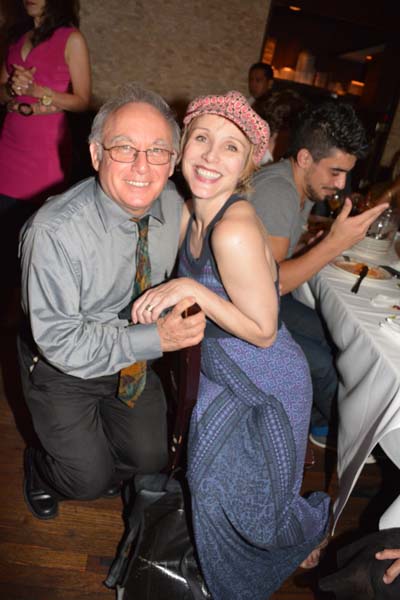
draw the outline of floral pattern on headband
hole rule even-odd
[[[231,91],[224,95],[214,95],[202,96],[195,99],[189,104],[184,120],[185,127],[196,117],[206,114],[214,114],[225,118],[233,122],[237,127],[243,131],[250,141],[255,146],[253,158],[256,164],[260,163],[268,147],[270,134],[269,127],[267,123],[252,109],[244,95],[237,91]]]

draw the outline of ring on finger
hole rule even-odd
[[[151,304],[147,304],[149,305],[146,305],[145,310],[151,313],[154,307]]]

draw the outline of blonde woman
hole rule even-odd
[[[146,292],[134,305],[132,320],[150,324],[183,297],[190,297],[201,306],[208,319],[202,350],[201,377],[198,399],[191,420],[188,456],[188,479],[191,492],[195,540],[202,570],[213,600],[266,600],[298,566],[313,567],[318,563],[320,547],[328,531],[329,498],[323,493],[314,493],[306,501],[300,494],[312,397],[310,376],[304,355],[279,319],[278,271],[270,250],[267,233],[244,194],[249,178],[268,147],[269,128],[237,91],[225,95],[200,97],[190,104],[184,122],[182,170],[192,194],[183,218],[180,257],[179,278]]]

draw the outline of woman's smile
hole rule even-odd
[[[218,115],[208,114],[197,118],[189,133],[182,160],[182,170],[185,178],[194,196],[199,198],[225,200],[233,193],[244,170],[250,150],[250,144],[246,136],[234,123]]]

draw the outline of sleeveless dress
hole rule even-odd
[[[51,114],[25,116],[13,111],[6,114],[0,134],[0,194],[17,199],[40,203],[50,195],[63,191],[66,187],[65,182],[70,170],[71,160],[71,143],[66,114],[62,112]],[[68,67],[64,57],[65,48],[68,38],[75,29],[71,27],[59,27],[52,36],[31,50],[24,61],[21,55],[25,34],[8,48],[5,67],[10,75],[14,64],[20,65],[26,68],[36,67],[35,80],[39,84],[60,92],[67,92],[70,88],[70,76]],[[39,99],[22,95],[16,97],[17,102],[34,103]]]
[[[192,414],[188,446],[188,478],[192,499],[193,525],[196,545],[202,570],[213,600],[266,600],[299,565],[327,534],[330,499],[322,492],[314,492],[306,499],[299,495],[302,479],[312,399],[312,388],[307,362],[300,348],[281,323],[275,343],[269,348],[260,348],[231,335],[208,321],[202,346],[201,371],[198,399]],[[191,219],[180,253],[179,275],[194,279],[224,298],[228,298],[220,279],[210,246],[210,237],[215,224],[231,204],[244,198],[232,196],[208,226],[201,255],[197,260],[192,257],[189,246]]]

